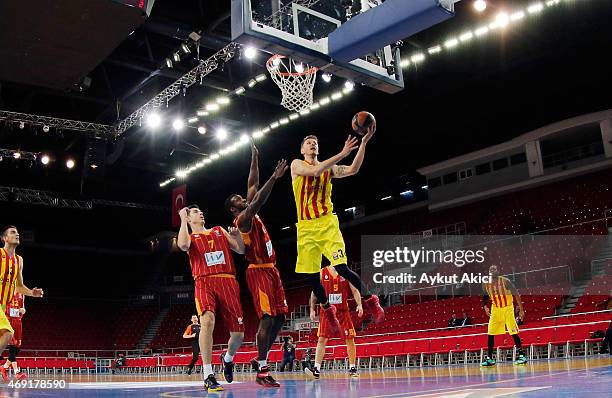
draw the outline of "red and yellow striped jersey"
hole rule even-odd
[[[331,200],[332,189],[332,185],[331,181],[332,173],[331,169],[326,171],[318,177],[306,176],[297,176],[292,182],[297,211],[298,221],[305,220],[315,219],[328,214],[331,214],[333,210],[333,204]],[[304,161],[307,165],[312,166],[308,162]]]
[[[20,309],[24,308],[24,302],[25,296],[21,293],[15,292],[12,299],[9,304],[6,314],[10,317],[14,319],[22,319],[23,315],[20,311]]]
[[[245,258],[249,264],[265,264],[269,263],[274,264],[276,260],[275,252],[268,233],[262,221],[258,215],[255,215],[252,220],[251,225],[251,230],[247,233],[241,233],[245,247]],[[235,219],[234,223],[237,228],[237,223]]]
[[[195,281],[198,277],[218,274],[228,274],[235,275],[236,271],[228,240],[220,227],[216,226],[206,232],[190,234],[191,244],[188,253],[193,277]]]
[[[13,297],[15,286],[16,275],[20,272],[20,267],[22,263],[22,259],[20,255],[9,256],[5,249],[0,248],[0,305],[5,312],[6,308]]]
[[[503,308],[508,307],[513,305],[513,297],[507,283],[510,282],[504,277],[498,277],[496,281],[486,284],[485,285],[485,290],[487,294],[488,294],[492,301],[492,306],[498,308]]]

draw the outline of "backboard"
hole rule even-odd
[[[329,35],[356,16],[367,11],[371,5],[379,4],[378,0],[357,0],[353,1],[339,0],[232,0],[232,40],[267,52],[271,55],[279,54],[318,68],[322,72],[334,75],[390,93],[401,91],[404,87],[402,72],[400,66],[399,49],[393,49],[391,45],[383,46],[353,60],[343,62],[330,56]]]

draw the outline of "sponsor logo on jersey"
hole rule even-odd
[[[214,251],[216,252],[205,253],[204,255],[207,266],[212,266],[221,264],[225,264],[225,259],[224,252],[222,251]]]

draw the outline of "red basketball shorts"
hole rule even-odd
[[[288,313],[288,308],[284,291],[278,270],[272,263],[266,264],[252,264],[247,268],[246,275],[247,284],[252,297],[255,308],[260,319],[266,314],[270,316],[274,316]]]
[[[318,337],[332,338],[336,338],[349,339],[354,338],[356,334],[352,320],[350,316],[350,312],[345,310],[338,310],[336,315],[340,323],[340,335],[332,333],[329,329],[329,325],[324,315],[320,315],[320,320],[318,332]]]
[[[226,326],[230,332],[244,332],[243,313],[240,301],[240,291],[238,283],[234,275],[226,274],[216,274],[202,277],[198,277],[195,281],[195,302],[198,313],[200,316],[209,311],[215,314],[216,319],[222,318]]]

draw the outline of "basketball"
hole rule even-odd
[[[376,119],[375,119],[374,115],[366,111],[361,111],[354,115],[352,119],[352,127],[355,132],[359,135],[364,135],[371,126],[376,123]]]

